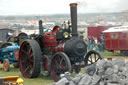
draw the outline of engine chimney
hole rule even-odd
[[[42,20],[39,20],[39,35],[43,35],[43,31]]]
[[[77,29],[77,3],[71,3],[70,6],[71,13],[71,17],[72,29],[72,36],[75,37],[73,36],[78,36]]]

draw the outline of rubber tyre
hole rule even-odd
[[[58,81],[60,78],[60,74],[64,74],[63,73],[68,71],[69,72],[71,73],[72,71],[71,63],[68,57],[65,53],[61,52],[56,53],[52,58],[51,63],[50,65],[52,66],[50,66],[51,74],[52,77],[54,81]],[[63,57],[64,60],[67,67],[67,70],[63,72],[60,71],[58,70],[60,70],[56,64],[55,63],[55,62],[58,57],[57,56]],[[59,72],[56,76],[55,70],[56,71],[59,71]],[[58,76],[57,77],[57,75],[58,75]]]
[[[23,77],[28,78],[35,78],[39,76],[40,72],[40,68],[41,56],[42,56],[40,47],[38,43],[36,42],[38,41],[32,40],[27,40],[23,42],[20,49],[20,53],[19,60],[20,70],[23,76]],[[26,44],[29,44],[32,50],[33,56],[33,60],[32,58],[33,62],[32,65],[33,63],[33,65],[30,73],[28,73],[24,72],[25,68],[24,66],[23,68],[24,63],[22,63],[24,59],[22,58],[26,58],[27,60],[27,57],[24,57],[23,53],[22,55],[22,51],[24,50]]]
[[[10,71],[10,67],[9,60],[8,59],[4,59],[3,63],[3,67],[5,72],[9,72]]]

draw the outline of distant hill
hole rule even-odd
[[[8,20],[22,20],[20,19],[29,20],[34,20],[45,19],[46,17],[54,19],[59,18],[70,18],[70,14],[55,14],[51,15],[24,15],[18,16],[20,15],[16,16],[9,16],[5,15],[7,16],[2,15],[4,16],[0,15],[0,21],[1,19]],[[78,14],[78,16],[80,19],[84,19],[97,16],[102,15],[106,17],[111,16],[120,16],[121,13],[101,13],[103,14],[99,13],[89,13],[85,14]]]

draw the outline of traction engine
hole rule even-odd
[[[71,13],[71,26],[69,25],[66,29],[66,26],[63,30],[61,27],[57,26],[54,27],[52,31],[53,32],[45,32],[44,34],[43,29],[44,29],[42,25],[43,22],[40,19],[39,24],[39,30],[40,32],[38,36],[33,40],[27,40],[22,43],[20,50],[19,62],[20,66],[20,70],[22,74],[25,78],[34,78],[39,76],[39,75],[41,71],[41,75],[46,76],[51,75],[54,80],[57,81],[60,79],[60,74],[61,74],[67,71],[71,72],[75,71],[76,73],[80,72],[80,70],[81,68],[94,63],[103,58],[103,56],[98,52],[93,50],[88,52],[87,51],[87,44],[83,41],[85,40],[80,39],[77,32],[77,5],[76,3],[72,3],[71,5],[70,3]]]

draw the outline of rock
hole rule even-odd
[[[70,80],[69,85],[78,85],[76,84],[75,84],[72,80],[71,82]]]
[[[120,81],[120,79],[118,75],[116,74],[111,74],[113,75],[108,76],[112,78],[108,79],[110,83],[119,83]]]
[[[113,61],[109,61],[101,60],[96,63],[95,63],[92,65],[86,67],[85,69],[85,73],[81,73],[77,74],[74,78],[70,75],[72,74],[68,72],[66,72],[63,74],[61,76],[62,79],[57,82],[52,84],[53,85],[128,85],[128,61],[125,65],[125,63],[124,59],[120,59],[122,58],[118,59],[117,59]]]
[[[114,69],[112,68],[107,68],[105,72],[105,75],[111,76],[110,75],[114,74]]]
[[[103,75],[105,70],[104,67],[104,66],[106,62],[105,60],[99,60],[96,64],[97,73],[96,71],[97,75]]]
[[[91,85],[97,85],[99,82],[101,78],[100,76],[96,75],[95,74],[92,78],[92,82]]]
[[[71,73],[67,72],[64,73],[65,77],[65,79],[66,77],[68,81],[71,81],[73,79],[71,75]]]
[[[92,77],[88,75],[87,75],[83,77],[78,84],[79,85],[90,85],[92,80]]]
[[[65,74],[61,74],[60,77],[61,79],[65,77]]]
[[[117,58],[119,59],[113,60],[113,64],[115,65],[119,65],[117,66],[119,67],[125,66],[125,60],[121,58]]]
[[[104,69],[106,70],[108,68],[113,68],[114,65],[113,65],[112,61],[107,60],[104,65]]]
[[[114,65],[113,70],[114,68],[114,73],[117,74],[119,70],[119,69],[118,65]]]
[[[95,74],[96,68],[96,63],[91,65],[90,65],[85,68],[85,73],[90,74],[88,75],[93,76],[94,72]]]
[[[128,79],[123,79],[125,80],[121,80],[120,84],[123,85],[128,85]]]
[[[125,66],[128,67],[128,62],[127,63],[126,61]]]
[[[121,84],[115,83],[107,83],[107,85],[119,85]]]
[[[106,84],[102,81],[98,84],[100,85],[104,85]]]
[[[80,82],[81,78],[82,77],[78,76],[72,79],[72,81],[76,84],[78,84]]]
[[[60,79],[57,83],[56,81],[55,85],[65,85],[69,84],[69,80],[68,82],[67,78],[64,78]]]

